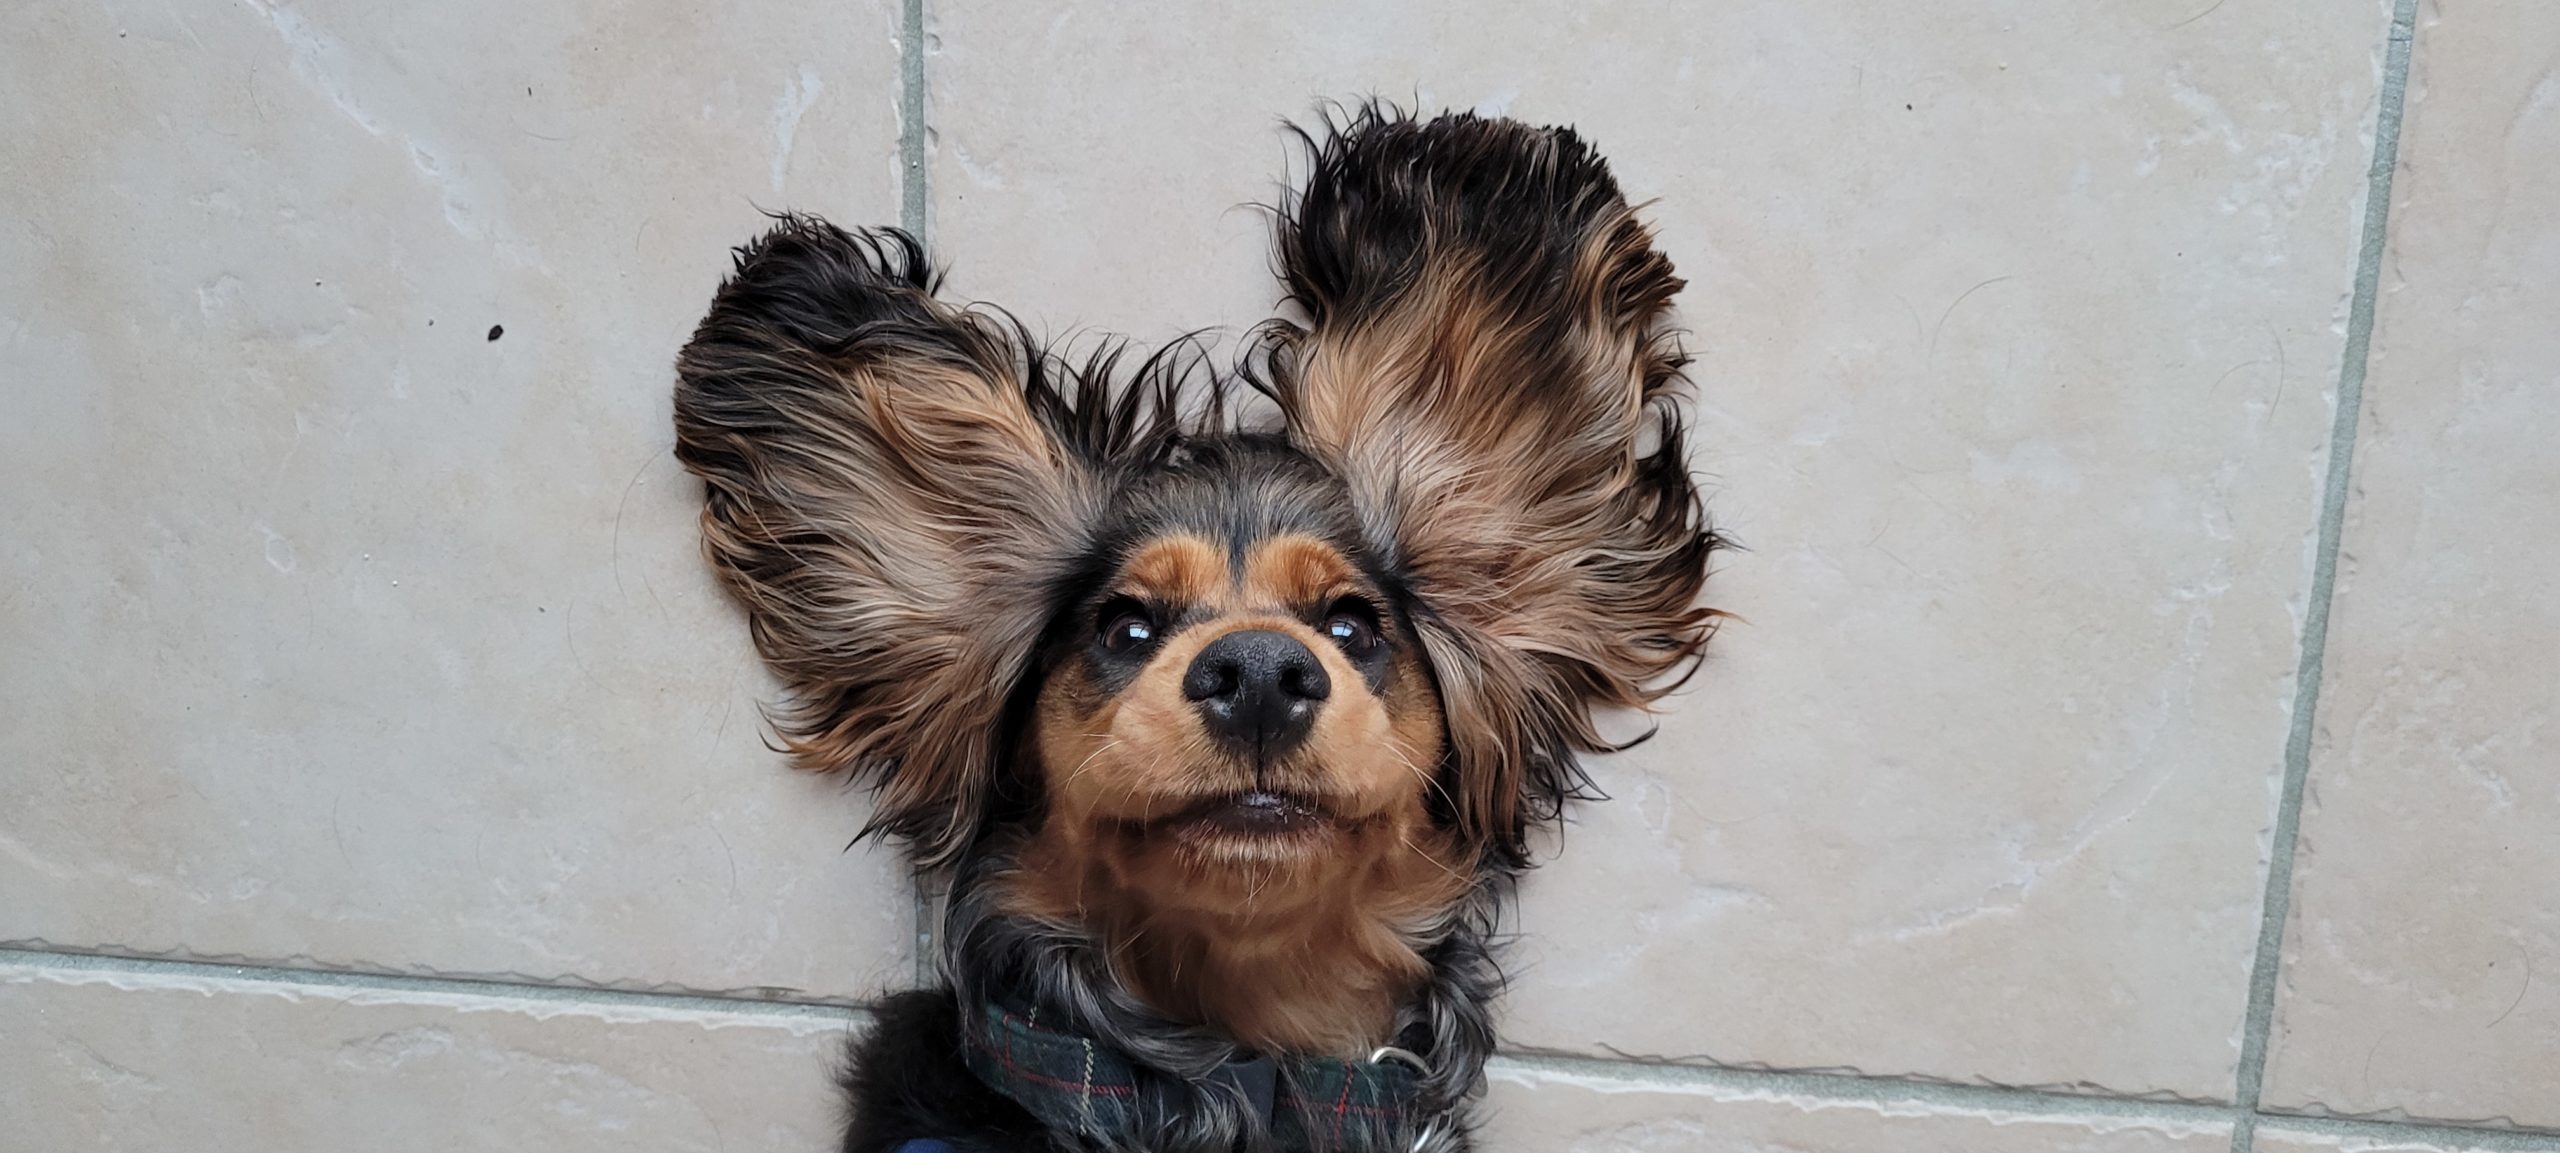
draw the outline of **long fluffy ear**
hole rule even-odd
[[[1313,173],[1280,224],[1279,267],[1310,325],[1274,324],[1268,386],[1299,445],[1325,460],[1349,482],[1369,544],[1410,576],[1421,637],[1447,708],[1458,816],[1465,831],[1518,862],[1527,825],[1588,788],[1574,755],[1608,747],[1590,720],[1593,705],[1644,706],[1669,689],[1660,682],[1701,649],[1716,614],[1695,604],[1716,539],[1705,527],[1671,393],[1685,360],[1658,325],[1681,283],[1619,191],[1602,160],[1572,132],[1457,114],[1422,122],[1373,105],[1313,145]]]
[[[748,614],[759,651],[791,691],[774,724],[800,765],[817,770],[850,769],[875,788],[872,828],[902,838],[923,865],[945,864],[962,848],[989,802],[1005,701],[1032,658],[1063,570],[1081,550],[1096,504],[1094,464],[1073,432],[1078,416],[1017,333],[933,299],[934,278],[917,243],[900,232],[854,235],[808,217],[786,217],[767,235],[737,252],[736,267],[678,361],[677,457],[706,482],[705,549]]]

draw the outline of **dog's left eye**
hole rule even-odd
[[[1355,656],[1366,655],[1377,646],[1379,639],[1375,623],[1364,606],[1348,602],[1336,605],[1324,623],[1324,632],[1348,653]]]
[[[1119,601],[1105,606],[1099,615],[1102,621],[1100,641],[1105,650],[1114,653],[1125,653],[1147,645],[1155,638],[1156,624],[1144,607],[1130,601]]]

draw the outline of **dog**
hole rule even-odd
[[[677,364],[677,455],[705,483],[704,547],[789,695],[768,719],[799,766],[848,773],[873,791],[870,825],[945,889],[939,986],[879,1003],[845,1070],[848,1153],[1464,1151],[1494,1037],[1495,923],[1539,827],[1594,790],[1577,756],[1609,749],[1593,710],[1647,707],[1694,668],[1718,615],[1698,601],[1716,547],[1685,452],[1683,355],[1664,317],[1682,283],[1594,150],[1572,131],[1457,113],[1424,118],[1373,103],[1300,131],[1311,171],[1276,215],[1277,270],[1300,317],[1265,322],[1223,370],[1193,341],[1131,365],[1115,350],[1070,363],[999,312],[949,305],[917,240],[790,215],[743,249]]]

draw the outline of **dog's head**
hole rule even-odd
[[[708,552],[747,609],[760,650],[793,692],[775,725],[802,765],[859,773],[877,793],[876,823],[928,865],[948,865],[989,832],[1010,828],[1172,904],[1231,901],[1246,877],[1345,877],[1397,846],[1463,876],[1522,862],[1527,830],[1584,786],[1575,754],[1604,747],[1590,710],[1647,704],[1702,643],[1713,615],[1695,604],[1710,548],[1670,394],[1682,361],[1658,327],[1679,282],[1592,152],[1571,133],[1458,115],[1423,122],[1371,111],[1313,143],[1313,175],[1281,219],[1279,264],[1304,321],[1266,325],[1246,378],[1276,410],[1268,421],[1234,418],[1219,381],[1162,356],[1134,374],[1057,363],[1010,325],[938,302],[922,252],[900,233],[854,235],[794,217],[746,249],[679,364],[678,454],[708,485]]]
[[[1407,577],[1364,542],[1345,482],[1281,438],[1228,435],[1187,443],[1117,485],[1033,666],[1021,741],[1043,802],[1043,828],[1053,852],[1147,894],[1154,907],[1226,907],[1278,871],[1295,874],[1400,845],[1448,853],[1429,804],[1445,748],[1439,696],[1417,630]]]

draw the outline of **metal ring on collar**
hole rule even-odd
[[[1368,1057],[1368,1063],[1377,1064],[1389,1059],[1408,1066],[1417,1073],[1427,1075],[1430,1071],[1426,1062],[1418,1055],[1408,1050],[1392,1046],[1381,1046]]]

